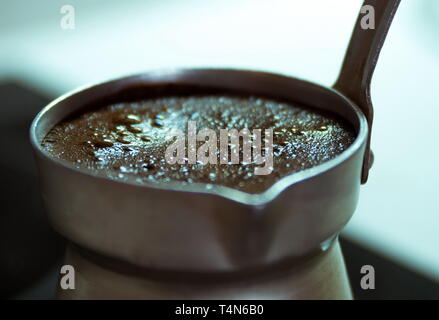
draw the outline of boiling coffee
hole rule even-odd
[[[251,193],[260,193],[267,189],[284,176],[318,165],[335,157],[345,150],[355,139],[354,131],[343,121],[334,115],[319,112],[294,103],[253,96],[222,94],[175,96],[156,97],[133,102],[115,103],[89,110],[56,125],[42,141],[42,146],[54,157],[74,163],[78,168],[85,168],[95,171],[104,171],[109,178],[120,180],[134,180],[138,183],[164,183],[179,180],[182,184],[201,183],[208,189],[218,186],[225,186]],[[170,131],[178,129],[186,133],[189,121],[195,122],[198,129],[211,129],[218,132],[216,144],[220,145],[219,129],[235,130],[272,129],[273,155],[272,173],[264,175],[255,175],[255,168],[262,166],[253,161],[236,163],[207,163],[200,161],[191,164],[187,157],[171,165],[165,157],[166,151],[175,140],[166,139]],[[242,157],[242,145],[236,148]],[[229,145],[229,157],[232,151]],[[197,147],[204,143],[199,141]]]

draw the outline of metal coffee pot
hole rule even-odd
[[[31,139],[40,174],[41,191],[50,221],[55,229],[69,240],[65,262],[75,268],[75,290],[58,290],[58,298],[91,299],[210,299],[348,299],[352,297],[337,236],[356,209],[361,184],[366,182],[372,159],[369,145],[372,122],[372,106],[370,96],[370,82],[379,52],[400,0],[366,0],[364,4],[375,8],[375,29],[363,29],[361,25],[362,13],[358,19],[339,78],[332,89],[287,76],[262,72],[224,69],[186,69],[152,72],[118,79],[82,88],[56,99],[39,113],[31,126]],[[263,193],[251,194],[226,187],[207,189],[201,184],[139,184],[112,180],[100,173],[93,173],[51,156],[41,146],[41,141],[54,125],[97,101],[110,101],[136,97],[147,97],[150,92],[198,87],[249,93],[283,99],[337,114],[351,124],[356,133],[356,140],[341,154],[327,162],[282,178]]]

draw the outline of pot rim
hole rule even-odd
[[[119,77],[104,81],[90,83],[79,87],[64,94],[52,101],[39,112],[32,122],[30,129],[30,139],[33,150],[41,158],[67,170],[112,182],[126,184],[136,187],[148,189],[152,188],[161,190],[208,194],[225,198],[243,204],[257,206],[269,203],[287,189],[299,182],[312,178],[322,173],[330,170],[340,165],[355,154],[364,144],[368,136],[368,124],[366,118],[358,106],[345,96],[333,89],[300,79],[282,74],[244,69],[222,68],[175,68],[171,69],[161,69]],[[136,182],[134,177],[127,180],[110,179],[103,171],[96,171],[86,168],[79,168],[69,161],[54,158],[46,151],[42,147],[37,134],[41,124],[49,111],[76,95],[101,86],[120,83],[129,80],[141,80],[153,76],[160,80],[154,79],[155,84],[163,83],[188,72],[193,73],[219,72],[234,73],[251,73],[271,77],[278,77],[297,82],[325,91],[325,94],[337,96],[353,109],[359,125],[357,135],[353,143],[345,150],[334,158],[311,168],[292,173],[280,179],[263,192],[259,193],[250,193],[228,187],[213,184],[211,189],[206,188],[207,183],[194,183],[183,185],[181,181],[161,182]],[[174,79],[176,86],[180,82]],[[221,88],[221,84],[217,84],[216,88]]]

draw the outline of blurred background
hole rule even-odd
[[[157,68],[188,67],[230,67],[256,69],[281,73],[331,86],[336,79],[362,0],[264,0],[133,0],[129,1],[101,0],[47,0],[43,1],[1,0],[0,5],[0,141],[3,152],[0,160],[2,176],[2,209],[0,215],[0,298],[51,298],[63,249],[63,240],[52,232],[45,219],[39,196],[36,174],[27,136],[28,126],[38,110],[54,98],[80,85]],[[355,296],[360,299],[374,298],[381,299],[402,298],[439,299],[439,206],[438,198],[439,130],[439,31],[439,0],[403,0],[385,43],[372,83],[372,95],[375,111],[372,145],[375,155],[375,162],[367,185],[363,186],[358,209],[342,235],[342,242]],[[360,267],[366,264],[374,265],[376,274],[376,290],[362,291],[360,287]],[[75,29],[62,29],[60,22],[64,15],[60,11],[64,5],[72,5],[75,11]]]

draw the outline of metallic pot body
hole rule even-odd
[[[234,274],[264,274],[280,266],[298,266],[320,255],[329,255],[338,262],[333,267],[335,279],[346,279],[342,258],[337,244],[337,235],[353,214],[357,204],[368,129],[367,119],[354,103],[336,91],[291,77],[261,72],[225,69],[182,69],[146,73],[89,86],[65,95],[54,101],[41,111],[32,124],[31,139],[40,174],[41,190],[50,221],[56,230],[75,244],[68,250],[77,252],[68,254],[68,261],[85,258],[75,247],[115,261],[119,264],[151,271],[144,276],[166,273],[182,275],[178,279],[195,277],[201,281],[205,277],[227,277]],[[148,185],[111,180],[105,176],[75,168],[72,164],[55,159],[41,148],[41,140],[56,123],[94,101],[109,96],[122,96],[132,87],[144,88],[146,98],[149,87],[170,86],[204,86],[226,91],[232,90],[283,99],[338,114],[352,125],[358,136],[353,144],[339,156],[318,166],[284,177],[262,194],[251,194],[224,187],[216,187],[209,190],[198,184],[184,186],[180,184]],[[299,277],[293,282],[280,282],[295,292],[294,286],[307,285]],[[333,297],[350,298],[349,287],[341,284],[342,288]],[[136,296],[166,298],[166,295],[147,294],[145,290],[163,290],[144,285],[144,293]],[[239,287],[231,285],[226,294],[213,294],[208,297],[235,297],[231,292]],[[187,298],[198,297],[194,288],[193,293],[173,297]],[[78,296],[91,298],[100,296],[84,294],[84,289]],[[282,297],[295,298],[305,297],[299,293]],[[117,297],[105,290],[105,297]],[[318,293],[304,296],[318,298]],[[266,298],[272,297],[268,289]]]

